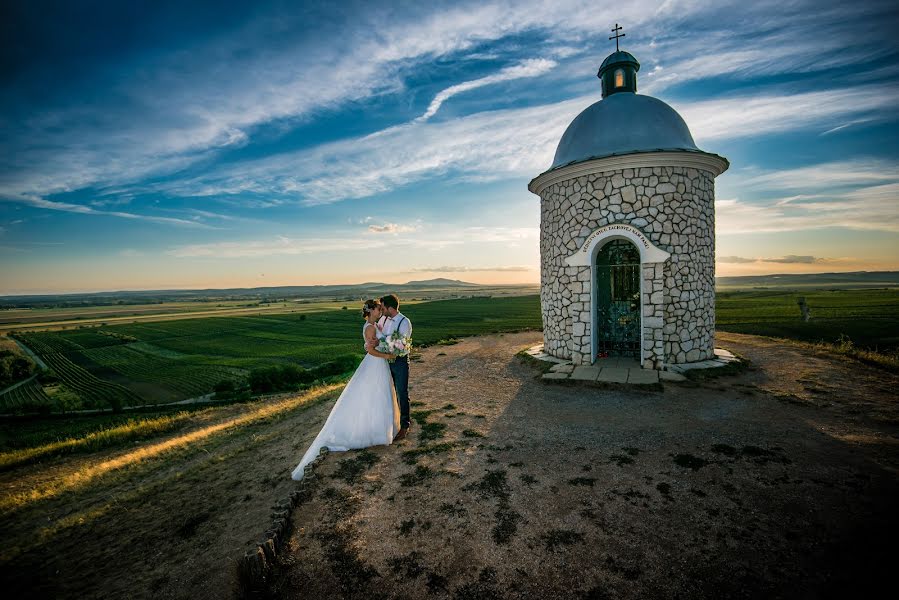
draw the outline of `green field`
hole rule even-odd
[[[36,409],[51,410],[98,409],[174,402],[210,393],[216,383],[224,380],[243,381],[251,369],[280,364],[290,364],[311,368],[345,355],[362,356],[362,319],[356,310],[337,310],[304,314],[287,313],[255,316],[200,318],[175,321],[119,325],[59,331],[21,333],[16,336],[42,358],[61,381],[53,385],[33,383],[3,395],[0,402],[2,412],[29,412]],[[454,337],[541,327],[538,296],[520,296],[503,298],[477,298],[420,303],[407,306],[406,313],[415,324],[414,341],[423,346]]]
[[[356,310],[329,310],[312,313],[291,313],[191,319],[24,333],[17,335],[49,365],[59,381],[34,380],[0,397],[0,412],[52,411],[163,404],[206,395],[222,380],[244,381],[251,369],[276,365],[295,365],[310,369],[342,356],[362,357],[361,338],[362,321]],[[855,349],[875,351],[894,361],[899,348],[899,288],[887,289],[814,291],[721,291],[717,298],[717,329],[723,331],[780,337],[810,342],[849,345]],[[498,298],[478,298],[425,302],[406,306],[406,313],[415,323],[414,341],[422,346],[457,337],[542,327],[537,295]],[[796,299],[804,295],[811,310],[812,322],[802,323]]]
[[[899,349],[899,288],[884,289],[850,290],[773,291],[718,292],[716,303],[716,328],[723,331],[770,336],[812,342],[839,343],[842,336],[847,336],[856,347],[888,354],[896,354]],[[812,319],[807,323],[802,323],[797,300],[803,296],[810,308]]]

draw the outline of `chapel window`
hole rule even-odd
[[[614,86],[617,88],[624,86],[624,71],[621,69],[617,69],[614,73]]]

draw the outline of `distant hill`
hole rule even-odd
[[[780,289],[793,287],[802,289],[815,288],[833,288],[892,287],[899,286],[899,271],[877,271],[873,272],[861,271],[857,272],[802,274],[778,274],[754,276],[724,277],[716,277],[716,287],[720,289],[725,288],[763,288],[767,287]]]
[[[411,281],[401,285],[404,287],[414,286],[418,287],[423,286],[450,286],[454,287],[458,286],[465,287],[483,287],[479,284],[469,283],[458,280],[454,280],[443,278],[438,278],[434,279],[417,281]]]
[[[458,289],[460,293],[468,294],[481,290],[485,291],[522,286],[484,285],[443,278],[412,281],[403,284],[376,282],[352,284],[213,289],[169,290],[128,290],[88,293],[0,296],[0,304],[7,307],[74,306],[151,303],[200,300],[234,300],[271,301],[277,299],[357,299],[365,297],[378,297],[391,292],[399,292],[407,296],[435,291],[446,294]]]
[[[211,300],[241,300],[265,302],[290,299],[323,299],[356,300],[363,298],[379,297],[389,292],[397,292],[406,297],[452,297],[456,295],[491,294],[498,290],[503,294],[514,288],[535,288],[527,293],[538,293],[539,285],[485,285],[444,278],[410,281],[402,284],[377,282],[368,282],[357,284],[180,290],[113,291],[90,293],[0,296],[0,307],[57,307],[126,304],[147,304],[178,301]],[[849,288],[899,287],[899,271],[861,272],[806,274],[780,274],[716,278],[716,286],[718,290],[767,288],[776,289]]]

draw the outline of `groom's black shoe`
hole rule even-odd
[[[394,438],[392,442],[397,442],[403,440],[407,435],[408,431],[408,427],[404,428],[401,428]]]

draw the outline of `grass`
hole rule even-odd
[[[517,532],[517,526],[523,516],[511,509],[510,502],[511,491],[507,479],[507,474],[505,470],[488,471],[479,481],[466,485],[462,490],[475,492],[485,499],[495,499],[497,503],[497,508],[495,512],[496,524],[491,532],[494,542],[499,545],[507,544]]]
[[[737,375],[747,370],[750,364],[749,360],[741,356],[737,356],[741,360],[731,362],[719,367],[708,368],[704,369],[691,369],[685,372],[685,376],[690,380],[696,382],[728,376]]]
[[[400,534],[405,535],[409,534],[414,528],[416,524],[415,519],[413,518],[408,520],[403,521],[398,528]]]
[[[541,536],[545,544],[546,550],[552,552],[564,546],[569,546],[583,541],[583,534],[569,530],[554,529],[549,531]]]
[[[355,311],[323,308],[316,312],[259,314],[197,318],[169,321],[114,324],[55,331],[27,332],[19,336],[41,357],[51,357],[67,370],[59,374],[65,383],[89,396],[90,385],[76,386],[80,381],[101,382],[115,390],[125,405],[172,402],[209,393],[220,380],[243,381],[252,368],[289,363],[311,369],[346,353],[361,356],[361,322]],[[541,321],[538,295],[500,298],[474,298],[407,304],[404,311],[415,325],[414,339],[416,346],[453,343],[466,336],[541,328]],[[5,395],[0,397],[0,412],[12,411],[20,403]],[[69,405],[70,410],[81,408],[93,402],[102,408],[104,397],[82,398],[81,405]]]
[[[663,482],[656,484],[656,489],[660,492],[667,501],[673,501],[671,494],[671,488],[670,484]]]
[[[526,352],[526,350],[522,350],[515,355],[522,361],[537,371],[536,377],[538,378],[545,374],[550,372],[555,363],[537,359]]]
[[[137,411],[124,414],[114,414],[110,413],[83,415],[64,415],[48,417],[23,417],[0,420],[0,453],[46,445],[68,439],[80,438],[89,434],[131,423],[137,420],[169,416],[179,412],[201,412],[205,407],[184,406],[173,410],[158,410],[149,412]]]
[[[595,481],[596,483],[596,478],[578,477],[567,480],[569,485],[576,486],[581,486],[594,487]]]
[[[403,451],[403,460],[408,464],[414,464],[420,456],[439,454],[445,453],[464,445],[459,442],[442,442],[440,443],[422,446],[414,449]]]
[[[102,408],[108,402],[160,404],[205,394],[220,380],[242,381],[253,368],[283,364],[312,368],[343,354],[359,355],[359,320],[355,312],[323,304],[311,312],[295,313],[288,312],[195,318],[176,321],[126,323],[57,331],[31,332],[25,336],[35,351],[67,369],[65,386],[47,384],[0,396],[0,411],[79,409],[92,404]],[[817,350],[831,351],[880,367],[899,372],[899,288],[866,290],[811,290],[796,292],[779,290],[723,291],[717,295],[716,326],[721,331],[762,335],[793,340]],[[415,345],[426,346],[460,340],[466,336],[541,328],[539,296],[444,300],[406,304],[406,313],[415,324]],[[109,389],[94,398],[78,380],[100,382]],[[803,295],[811,309],[812,321],[803,324],[796,300]],[[543,373],[554,366],[521,353],[520,357]],[[688,377],[704,377],[711,373],[690,370]],[[426,435],[441,436],[435,425]],[[726,367],[714,375],[729,374]],[[22,400],[27,393],[35,402]]]
[[[786,341],[815,350],[836,353],[869,365],[881,368],[895,373],[899,371],[899,351],[894,348],[885,352],[859,348],[848,336],[844,336],[835,343],[818,342],[812,343],[790,340]]]
[[[678,454],[673,457],[675,463],[682,468],[687,468],[693,471],[696,471],[710,463],[709,462],[701,458],[688,454]]]
[[[411,487],[416,486],[435,476],[436,472],[424,465],[415,465],[414,470],[411,472],[403,474],[400,478],[401,484],[406,487]]]
[[[629,464],[633,463],[633,459],[629,456],[621,455],[610,455],[609,457],[610,461],[614,462],[620,467],[626,465],[624,464]]]
[[[446,424],[433,422],[426,422],[428,423],[421,424],[419,434],[419,444],[425,444],[431,441],[439,439],[444,437],[447,428]]]
[[[366,471],[379,462],[379,457],[366,449],[360,451],[353,457],[341,460],[337,470],[330,477],[339,479],[350,485],[354,484],[360,481],[362,476]]]
[[[716,328],[721,331],[759,335],[801,341],[877,364],[896,367],[899,362],[899,288],[888,289],[779,291],[764,290],[735,292],[719,292],[716,297]],[[797,300],[804,296],[813,316],[808,323],[801,322]]]
[[[138,446],[132,450],[95,461],[87,462],[74,471],[26,490],[17,491],[0,498],[0,516],[33,503],[56,497],[64,493],[78,490],[92,484],[97,480],[133,467],[141,463],[187,448],[194,447],[233,429],[246,427],[278,417],[308,403],[325,397],[336,390],[337,386],[326,386],[305,394],[274,402],[261,402],[247,411],[157,442]]]
[[[422,556],[418,551],[413,551],[405,556],[391,558],[387,560],[387,564],[395,575],[400,575],[404,578],[416,578],[426,573],[426,567],[422,560]]]
[[[152,597],[177,595],[171,582],[155,581],[166,576],[178,581],[179,589],[196,589],[201,579],[205,597],[228,597],[232,583],[229,569],[221,567],[221,552],[209,550],[232,548],[226,553],[234,559],[254,544],[271,518],[272,505],[297,487],[288,472],[305,448],[299,446],[301,432],[314,427],[324,405],[337,399],[337,391],[315,390],[291,403],[275,407],[275,399],[195,411],[186,431],[228,421],[233,426],[209,432],[183,445],[185,430],[162,435],[179,441],[162,452],[145,454],[140,450],[159,447],[159,438],[92,454],[73,455],[20,468],[3,475],[12,483],[6,493],[31,490],[52,492],[3,512],[5,546],[0,555],[7,592],[14,597],[85,597],[88,588],[92,597],[133,597],[136,591],[162,586]],[[133,569],[121,577],[112,577],[102,565],[139,564],[150,556],[148,548],[153,549],[153,569]],[[89,477],[80,485],[72,485],[60,490],[46,490],[47,484],[79,473]],[[98,473],[83,470],[117,456],[129,459],[116,468]],[[50,574],[62,572],[55,580]]]
[[[56,441],[0,453],[0,471],[6,470],[34,462],[45,458],[67,454],[95,452],[99,450],[123,445],[129,442],[144,440],[179,429],[198,417],[196,412],[181,411],[175,414],[148,418],[129,418],[124,423],[107,428],[101,428],[79,437],[71,437]]]
[[[458,501],[456,504],[444,503],[440,506],[438,510],[442,513],[448,516],[458,518],[464,518],[467,514],[467,510],[462,506],[458,505]]]
[[[420,429],[418,437],[419,441],[419,445],[426,445],[427,443],[444,437],[447,427],[444,423],[429,422],[427,418],[437,410],[419,410],[410,412],[411,418],[417,423]]]

